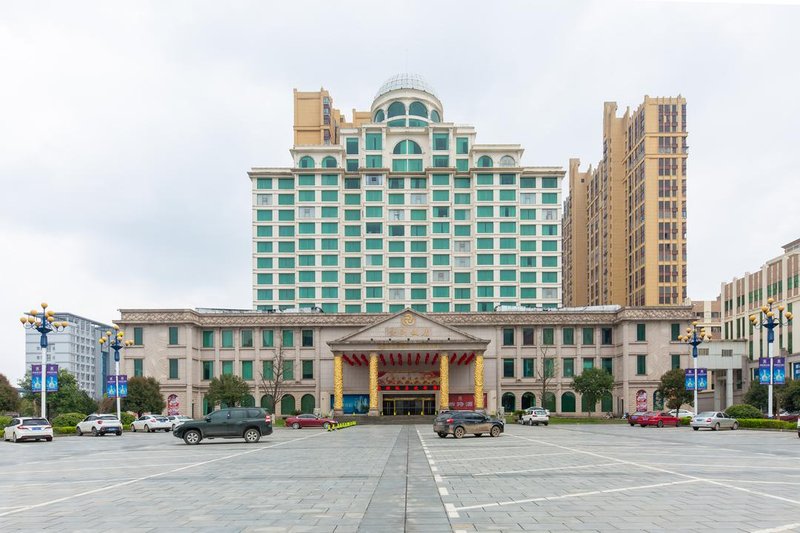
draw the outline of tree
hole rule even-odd
[[[218,378],[211,379],[206,397],[210,405],[215,405],[218,403],[223,403],[230,407],[239,406],[250,393],[250,387],[245,380],[238,376],[231,374],[224,374]]]
[[[280,343],[275,350],[275,356],[272,362],[272,372],[265,375],[263,371],[260,374],[261,387],[272,399],[272,404],[271,408],[274,413],[276,410],[275,406],[280,404],[283,398],[287,393],[285,389],[285,359],[283,347]]]
[[[667,401],[666,404],[669,409],[675,409],[676,413],[685,404],[693,404],[693,391],[687,391],[685,387],[685,370],[677,368],[664,373],[661,377],[660,385],[657,389]]]
[[[0,412],[6,412],[17,411],[20,401],[19,394],[16,388],[12,386],[5,375],[0,374]]]
[[[599,368],[584,369],[582,374],[574,377],[571,385],[573,389],[584,397],[588,399],[588,404],[594,407],[599,399],[612,392],[614,384],[614,376],[606,370]],[[588,410],[589,415],[591,418],[591,410]]]
[[[51,419],[63,413],[74,412],[88,414],[96,411],[97,405],[96,401],[91,398],[87,392],[79,388],[75,376],[61,368],[58,372],[59,391],[54,392],[48,392],[46,397],[47,401],[47,416]],[[31,390],[31,377],[29,373],[17,383],[23,390],[23,399],[30,400],[33,404],[35,414],[40,414],[41,404],[41,392]]]
[[[542,360],[542,366],[534,365],[534,376],[541,384],[541,406],[546,408],[546,397],[550,383],[554,380],[558,372],[558,360],[554,357],[548,357],[550,348],[550,345],[541,345],[538,350]]]
[[[152,377],[143,377],[133,377],[128,380],[128,386],[127,397],[121,400],[121,410],[130,411],[136,412],[139,417],[146,412],[151,413],[161,413],[167,405],[161,393],[159,383]]]
[[[753,381],[750,386],[743,399],[745,403],[758,408],[763,412],[766,412],[768,407],[768,385],[763,384]],[[784,385],[773,385],[773,401],[774,409],[778,412],[779,404],[779,399],[782,403]]]
[[[781,406],[787,411],[792,412],[796,412],[800,411],[800,380],[793,380],[786,385],[780,392],[778,395],[780,399]]]

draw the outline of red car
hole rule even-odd
[[[645,412],[638,411],[634,413],[629,415],[628,416],[628,421],[631,426],[638,424],[641,417],[647,413]]]
[[[662,427],[666,425],[678,427],[680,423],[678,418],[669,414],[668,412],[654,412],[647,412],[640,417],[638,421],[641,427],[652,426]]]
[[[288,417],[286,420],[286,426],[296,429],[307,427],[320,427],[327,429],[330,425],[337,424],[336,420],[312,414],[300,414],[300,415]]]

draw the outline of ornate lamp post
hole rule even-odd
[[[679,336],[679,341],[684,342],[692,346],[692,353],[695,378],[694,397],[694,407],[696,415],[699,411],[698,403],[697,370],[697,363],[698,351],[697,346],[703,342],[707,342],[711,340],[711,336],[704,327],[701,327],[700,331],[697,330],[697,321],[692,321],[692,327],[687,328],[685,336]]]
[[[134,345],[132,340],[126,340],[123,344],[122,340],[124,337],[124,332],[120,331],[119,326],[115,324],[114,328],[117,333],[113,335],[111,331],[106,331],[106,335],[98,340],[101,346],[108,342],[110,348],[114,349],[115,371],[115,384],[116,410],[117,418],[121,421],[121,414],[119,388],[119,370],[120,354],[119,350],[123,347]]]
[[[68,321],[55,321],[55,312],[48,309],[48,304],[42,301],[42,318],[39,318],[39,311],[34,309],[24,314],[20,321],[25,329],[36,329],[41,335],[40,339],[42,376],[41,383],[41,416],[46,419],[46,381],[45,376],[47,365],[47,350],[48,342],[47,335],[54,331],[63,331],[68,325]]]
[[[793,314],[788,311],[784,313],[784,305],[778,305],[776,306],[778,312],[777,317],[773,309],[774,299],[770,297],[767,301],[767,305],[761,306],[760,321],[758,315],[752,315],[749,317],[751,324],[755,327],[767,328],[768,357],[770,368],[769,374],[768,397],[768,417],[773,418],[773,356],[774,328],[789,324],[792,320]]]

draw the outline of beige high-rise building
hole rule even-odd
[[[605,102],[603,122],[603,157],[596,168],[580,173],[578,160],[571,160],[569,177],[570,189],[564,212],[564,304],[570,306],[615,304],[643,306],[680,304],[686,297],[686,167],[687,153],[686,100],[681,97],[652,98],[645,95],[644,102],[632,113],[629,108],[622,117],[617,117],[617,103]]]

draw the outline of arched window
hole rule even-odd
[[[313,395],[309,394],[304,394],[301,399],[301,413],[313,413],[315,406],[315,399]]]
[[[576,409],[576,399],[574,393],[570,392],[564,392],[561,397],[561,412],[566,413],[574,413]]]
[[[401,116],[406,114],[406,110],[405,106],[402,102],[396,101],[389,105],[387,112],[387,116],[390,118],[396,116]]]
[[[437,123],[441,122],[441,119],[439,113],[435,109],[433,110],[432,110],[430,114],[430,118],[432,122]]]
[[[401,155],[416,154],[422,154],[422,150],[419,144],[411,140],[403,140],[396,144],[393,150],[393,154]]]
[[[586,394],[583,394],[581,400],[581,411],[586,413],[590,413],[595,412],[597,400],[590,395]]]
[[[275,413],[274,404],[274,400],[272,395],[266,394],[261,397],[260,406],[266,410],[270,413]]]
[[[493,167],[493,162],[491,158],[491,157],[484,155],[485,156],[481,156],[478,160],[477,166],[483,168],[489,168]]]
[[[281,400],[281,406],[280,404],[281,411],[281,415],[291,415],[295,413],[296,407],[295,400],[294,396],[286,394]]]
[[[428,116],[428,112],[427,108],[423,103],[419,102],[414,102],[409,105],[409,109],[408,114],[410,115],[419,116],[427,118]]]
[[[522,395],[521,406],[522,410],[535,406],[535,396],[532,392],[527,392]]]
[[[322,168],[335,168],[337,165],[336,159],[334,157],[330,156],[326,156],[322,161]]]
[[[502,167],[513,167],[517,164],[515,160],[512,156],[508,155],[504,155],[500,160],[499,162],[499,166]]]
[[[556,395],[552,392],[546,392],[543,397],[543,407],[551,412],[556,412]]]
[[[385,119],[385,115],[383,110],[380,109],[375,112],[374,118],[374,122],[377,123],[383,122]]]
[[[659,391],[655,391],[653,394],[653,410],[660,410],[664,409],[664,401],[663,394]]]
[[[302,168],[314,168],[314,159],[309,156],[303,156],[299,161],[299,167]]]
[[[515,394],[508,392],[503,394],[502,399],[502,407],[506,413],[512,413],[515,409],[516,401]]]
[[[255,398],[251,395],[247,394],[243,399],[241,403],[242,408],[243,407],[255,407]]]
[[[612,393],[608,393],[601,398],[601,411],[604,413],[610,413],[614,411],[613,404],[613,398],[611,394]]]

